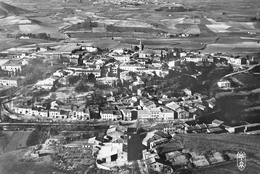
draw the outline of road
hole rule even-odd
[[[221,78],[222,81],[223,79],[237,74],[249,71],[256,67],[256,66],[260,66],[260,62],[259,64],[253,65],[248,68],[248,69],[236,72],[235,72],[228,74]]]
[[[40,122],[24,123],[14,123],[2,122],[1,121],[0,126],[35,126],[39,125],[44,126],[60,126],[58,125],[65,126],[71,126],[69,125],[75,126],[73,125],[78,126],[85,126],[83,125],[90,126],[106,126],[108,122],[86,123],[87,122],[83,123],[79,123],[67,122]]]

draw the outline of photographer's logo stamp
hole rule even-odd
[[[237,155],[237,166],[240,171],[244,170],[246,166],[246,153],[244,152],[238,152]]]

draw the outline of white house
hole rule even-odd
[[[169,109],[166,107],[161,107],[161,111],[159,117],[159,119],[164,120],[174,120],[174,111],[170,109]]]
[[[230,88],[231,86],[231,85],[230,81],[226,80],[224,80],[217,82],[217,83],[220,88]]]
[[[100,112],[101,119],[106,120],[117,120],[117,115],[114,115],[112,110],[105,110]]]
[[[96,78],[96,83],[100,85],[107,85],[112,87],[117,86],[117,84],[118,78],[114,77],[103,77],[99,78]]]

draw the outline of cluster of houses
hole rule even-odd
[[[185,148],[182,142],[174,138],[177,129],[171,134],[168,132],[163,132],[161,128],[159,127],[139,135],[131,128],[117,125],[111,127],[106,131],[106,135],[102,139],[95,137],[89,139],[89,143],[92,143],[97,155],[96,163],[97,167],[106,170],[112,170],[117,167],[121,167],[125,165],[132,165],[136,160],[139,167],[135,170],[141,170],[145,173],[149,173],[150,170],[158,172],[167,172],[165,171],[173,172],[173,168],[183,167],[188,168],[201,167],[224,162],[228,159],[235,159],[235,154],[227,152],[225,153],[215,151],[211,153],[203,155],[197,152],[186,149]],[[214,120],[208,127],[217,127],[222,125],[222,122],[218,120]],[[184,127],[188,127],[188,125],[184,125]]]
[[[120,49],[114,50],[109,53],[101,55],[96,53],[100,50],[94,47],[88,46],[83,43],[77,44],[66,44],[58,47],[48,48],[38,48],[31,50],[30,54],[26,53],[20,54],[20,52],[28,52],[28,50],[19,50],[19,54],[16,50],[9,49],[5,54],[14,54],[15,59],[4,59],[0,61],[1,70],[16,72],[22,70],[22,66],[28,65],[29,60],[38,57],[44,58],[44,61],[50,62],[52,65],[61,63],[56,60],[64,60],[62,64],[66,64],[65,68],[56,71],[49,77],[36,83],[34,87],[43,89],[50,91],[58,81],[66,87],[68,84],[67,76],[80,76],[84,74],[88,76],[92,75],[95,79],[95,85],[117,88],[120,82],[129,84],[128,88],[132,91],[132,95],[125,98],[115,99],[112,93],[107,101],[111,107],[104,108],[89,106],[86,109],[83,98],[83,103],[84,107],[78,105],[79,108],[75,110],[69,103],[65,108],[53,108],[46,110],[46,107],[37,107],[20,104],[13,106],[12,110],[17,113],[45,118],[68,120],[70,119],[89,120],[92,112],[96,113],[97,117],[91,117],[106,120],[165,120],[187,120],[196,119],[196,117],[215,108],[215,98],[210,99],[206,96],[198,93],[192,94],[189,89],[184,89],[182,97],[176,98],[171,98],[162,94],[156,102],[150,97],[143,97],[143,93],[145,85],[143,81],[137,76],[135,81],[130,73],[134,71],[137,75],[148,74],[156,75],[160,77],[166,76],[172,68],[180,66],[184,62],[192,62],[199,63],[204,61],[211,62],[215,62],[216,60],[225,58],[229,63],[244,64],[243,58],[235,57],[235,58],[217,54],[211,55],[196,52],[176,51],[169,53],[164,50],[152,50],[146,49],[140,40],[137,51]],[[0,83],[4,86],[20,86],[22,79],[21,77],[0,77]],[[167,59],[163,60],[168,64],[169,69],[162,68],[162,63],[161,58],[170,55],[174,56],[177,59]],[[219,81],[218,85],[223,88],[230,88],[230,81]],[[153,61],[149,63],[151,57]],[[240,59],[242,61],[234,61]],[[94,53],[95,56],[90,55]]]

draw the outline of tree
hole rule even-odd
[[[67,79],[70,85],[74,85],[76,83],[80,80],[80,77],[78,76],[69,75],[68,77],[67,75]]]
[[[92,73],[91,72],[88,76],[88,80],[94,82],[96,81],[96,78],[94,74]]]
[[[87,85],[83,85],[85,84],[81,81],[80,81],[75,88],[75,91],[78,92],[88,92],[89,91],[89,87]]]

